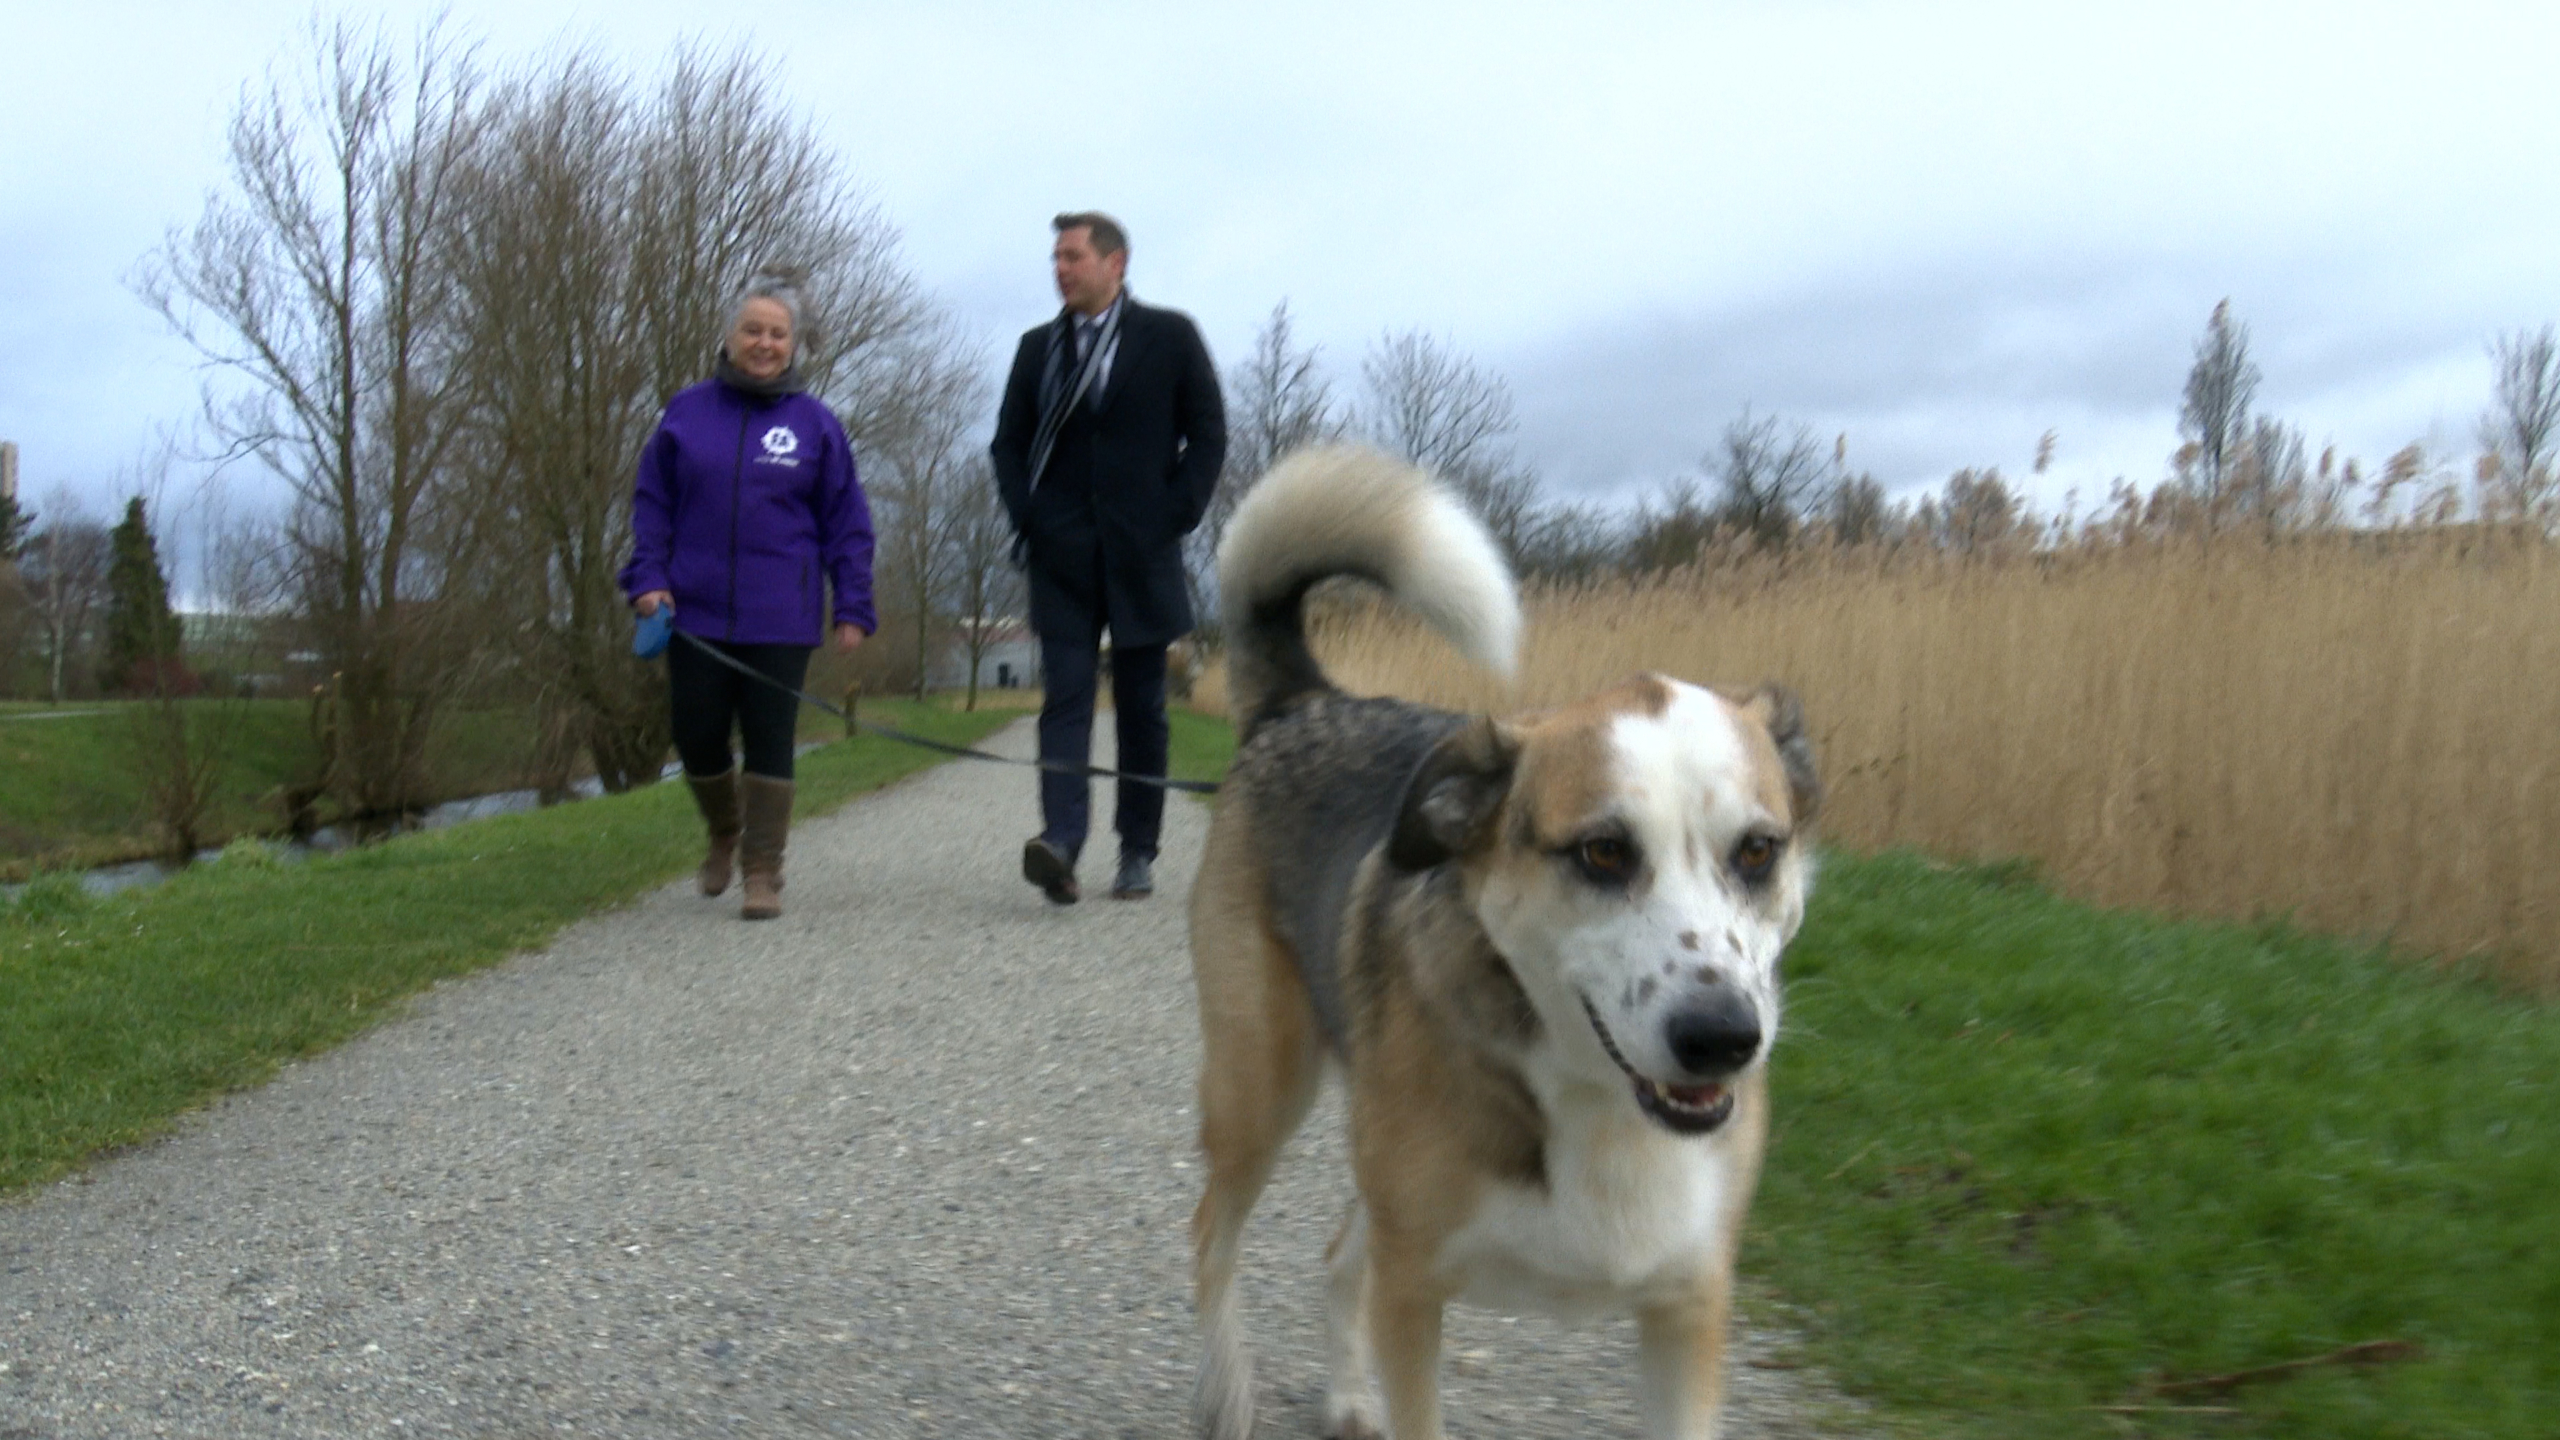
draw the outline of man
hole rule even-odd
[[[1119,224],[1099,212],[1076,212],[1054,217],[1053,276],[1064,304],[1059,317],[1024,334],[1007,381],[991,451],[999,490],[1016,533],[1028,580],[1031,623],[1040,641],[1046,691],[1038,729],[1044,762],[1088,765],[1102,634],[1109,631],[1118,770],[1161,777],[1167,761],[1166,650],[1193,626],[1180,545],[1210,504],[1226,452],[1225,420],[1215,370],[1193,321],[1179,312],[1140,305],[1124,288],[1129,246]],[[1078,900],[1077,863],[1088,832],[1089,783],[1082,775],[1050,770],[1040,776],[1042,830],[1023,849],[1023,875],[1057,905]],[[1160,787],[1122,780],[1114,820],[1121,850],[1112,896],[1136,900],[1150,894],[1165,794]]]

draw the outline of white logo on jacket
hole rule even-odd
[[[797,460],[790,458],[800,445],[795,433],[787,426],[777,425],[768,430],[760,439],[765,453],[759,461],[796,466]]]

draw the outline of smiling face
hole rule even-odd
[[[1779,1021],[1779,957],[1801,922],[1810,879],[1809,844],[1802,833],[1816,794],[1791,701],[1772,695],[1737,704],[1697,687],[1644,675],[1577,707],[1525,722],[1507,792],[1468,868],[1478,917],[1517,975],[1574,1076],[1628,1087],[1643,1113],[1680,1134],[1706,1134],[1731,1117],[1736,1082],[1764,1058]]]
[[[742,373],[756,381],[770,381],[780,376],[791,364],[795,343],[791,312],[779,301],[759,296],[743,303],[723,344],[731,362]]]

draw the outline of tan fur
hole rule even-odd
[[[1196,1302],[1205,1345],[1194,1414],[1212,1440],[1250,1440],[1255,1398],[1234,1281],[1244,1223],[1328,1067],[1343,1072],[1358,1198],[1328,1250],[1329,1436],[1441,1440],[1438,1370],[1443,1310],[1452,1300],[1634,1313],[1639,1325],[1648,1436],[1703,1440],[1714,1431],[1739,1236],[1768,1128],[1765,1051],[1778,1019],[1777,957],[1800,917],[1808,869],[1800,848],[1746,877],[1731,858],[1741,840],[1796,843],[1820,796],[1796,703],[1781,690],[1730,700],[1645,674],[1566,706],[1496,721],[1342,696],[1306,648],[1300,608],[1307,585],[1342,572],[1375,577],[1471,655],[1507,670],[1519,614],[1497,546],[1451,497],[1421,472],[1363,451],[1308,451],[1275,468],[1241,507],[1219,557],[1241,743],[1205,847],[1190,914],[1204,1053],[1199,1093],[1207,1183],[1193,1221]]]
[[[1540,1183],[1546,1119],[1514,1078],[1486,1061],[1524,1022],[1484,993],[1485,941],[1452,894],[1407,889],[1374,936],[1352,931],[1341,962],[1356,1027],[1344,1068],[1359,1205],[1332,1247],[1337,1370],[1369,1351],[1384,1396],[1388,1436],[1432,1440],[1440,1436],[1437,1371],[1442,1308],[1454,1298],[1437,1261],[1496,1184]],[[1233,1256],[1244,1217],[1309,1104],[1320,1059],[1309,1004],[1267,916],[1246,806],[1230,801],[1215,818],[1194,897],[1195,965],[1204,1031],[1201,1136],[1211,1175],[1195,1219],[1200,1311],[1212,1335],[1199,1412],[1206,1434],[1232,1440],[1251,1434],[1251,1392],[1233,1317]],[[1459,868],[1476,879],[1501,867],[1528,871],[1611,800],[1605,725],[1615,714],[1662,714],[1669,689],[1647,675],[1568,707],[1504,723],[1498,733],[1519,747],[1514,783],[1499,817]],[[1733,1265],[1747,1204],[1736,1203],[1723,1224],[1715,1264],[1684,1292],[1637,1307],[1650,1434],[1707,1436],[1721,1398]],[[1755,1071],[1736,1087],[1736,1114],[1719,1136],[1734,1157],[1733,1183],[1745,1198],[1755,1183],[1769,1118],[1765,1072]],[[1751,754],[1750,788],[1773,815],[1788,816],[1788,777],[1757,709],[1737,705]],[[1355,1437],[1377,1433],[1354,1380],[1328,1412],[1329,1434]],[[1383,863],[1372,855],[1348,911],[1365,913]]]
[[[1671,691],[1661,677],[1644,673],[1567,706],[1517,718],[1507,728],[1524,746],[1506,809],[1511,835],[1525,847],[1543,848],[1564,842],[1573,829],[1605,807],[1613,785],[1606,731],[1607,721],[1621,714],[1660,716],[1670,705]]]
[[[1210,1172],[1193,1220],[1195,1293],[1208,1347],[1194,1409],[1206,1435],[1241,1440],[1252,1432],[1252,1375],[1237,1321],[1232,1285],[1244,1221],[1268,1180],[1281,1147],[1302,1122],[1316,1094],[1322,1064],[1317,1028],[1304,988],[1274,932],[1264,905],[1260,870],[1248,852],[1244,802],[1223,807],[1211,830],[1192,897],[1195,973],[1205,1053],[1218,1058],[1202,1067],[1199,1084],[1200,1142]]]

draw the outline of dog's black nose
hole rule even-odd
[[[1755,1009],[1746,997],[1730,987],[1718,986],[1713,992],[1675,1012],[1666,1023],[1666,1042],[1674,1060],[1691,1075],[1725,1076],[1745,1065],[1758,1050],[1762,1037]]]

